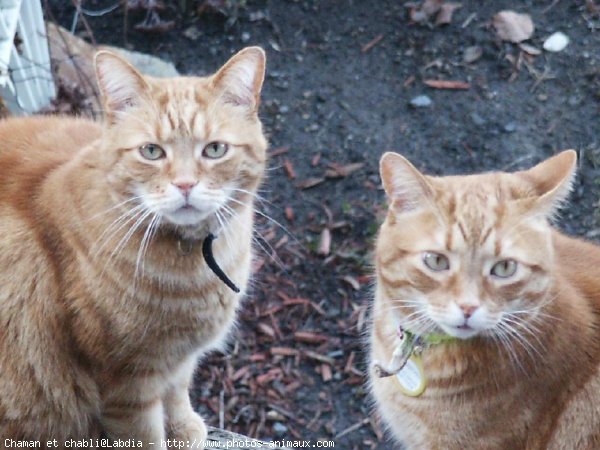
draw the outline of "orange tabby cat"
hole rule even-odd
[[[141,76],[131,65],[111,53],[101,52],[96,57],[96,72],[107,112],[104,125],[81,119],[56,117],[12,119],[0,124],[0,439],[56,440],[61,449],[65,440],[94,437],[103,432],[113,439],[135,439],[147,448],[157,448],[167,438],[189,441],[199,449],[207,431],[203,421],[191,408],[188,390],[199,355],[221,344],[233,324],[240,297],[207,267],[201,245],[210,232],[217,236],[213,250],[215,260],[243,294],[250,272],[253,196],[263,176],[267,146],[257,114],[265,63],[264,51],[255,47],[241,51],[213,76],[202,78],[155,79]]]
[[[379,410],[392,433],[406,450],[521,449],[600,449],[600,247],[565,236],[550,227],[549,220],[567,196],[575,174],[576,152],[566,151],[524,172],[442,177],[424,176],[399,154],[386,153],[381,160],[381,174],[390,205],[387,217],[380,230],[376,250],[377,287],[371,334],[371,386]]]

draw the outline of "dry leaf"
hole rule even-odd
[[[314,344],[319,344],[328,341],[328,336],[311,332],[303,331],[299,331],[294,333],[294,339],[299,342],[309,343]]]
[[[483,53],[483,49],[479,46],[471,46],[466,48],[463,54],[463,61],[468,64],[470,64],[480,59]]]
[[[463,6],[459,3],[450,2],[448,3],[443,3],[440,8],[435,22],[436,25],[442,25],[451,23],[453,12],[457,9]]]
[[[275,332],[273,328],[267,324],[260,322],[262,323],[258,323],[257,327],[259,331],[268,336],[272,338],[276,336]]]
[[[522,14],[509,10],[498,12],[493,18],[493,25],[499,38],[505,41],[516,43],[529,39],[533,35],[534,29],[534,24],[529,14]]]
[[[353,163],[342,166],[334,163],[329,165],[330,169],[325,172],[325,176],[328,178],[338,178],[345,177],[356,171],[360,169],[364,166],[364,163]]]
[[[283,164],[284,164],[284,168],[289,179],[294,179],[296,178],[296,174],[293,165],[290,160],[286,158]]]
[[[285,207],[285,216],[287,220],[291,222],[292,221],[294,220],[294,213],[293,208],[288,206],[289,207]]]
[[[470,84],[465,82],[460,81],[446,80],[433,80],[427,79],[422,82],[428,86],[437,89],[465,90],[470,89]]]
[[[410,5],[411,7],[409,14],[411,20],[418,23],[427,21],[435,15],[440,9],[443,3],[443,0],[425,0],[420,6],[414,5]]]
[[[520,49],[524,51],[526,53],[533,56],[537,56],[541,54],[541,50],[531,45],[524,43],[520,43],[519,45]]]
[[[269,154],[270,159],[271,158],[284,154],[288,152],[290,148],[289,146],[285,146],[283,147],[279,147],[271,150]]]
[[[319,177],[311,177],[296,184],[296,187],[300,189],[306,189],[311,188],[320,184],[325,181],[325,178]]]

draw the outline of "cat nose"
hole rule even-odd
[[[191,191],[197,184],[197,182],[193,181],[184,181],[180,182],[172,182],[173,185],[179,189],[186,198],[188,197]]]
[[[469,304],[459,304],[458,306],[462,311],[464,315],[465,319],[469,319],[475,312],[478,308],[480,306]]]

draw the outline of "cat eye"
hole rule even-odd
[[[212,142],[207,145],[203,150],[202,155],[208,158],[215,159],[221,158],[226,154],[228,150],[228,146],[226,143],[218,142]]]
[[[442,254],[438,253],[430,252],[426,252],[423,258],[423,261],[426,266],[433,271],[444,271],[449,269],[450,263],[448,257]]]
[[[140,154],[145,158],[149,160],[156,160],[166,157],[166,152],[161,147],[155,144],[146,144],[140,148]]]
[[[507,260],[502,260],[496,263],[492,268],[490,272],[493,276],[500,278],[508,278],[512,276],[516,273],[517,269],[517,262],[510,259],[505,259]]]

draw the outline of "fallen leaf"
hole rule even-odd
[[[294,220],[294,212],[292,208],[288,206],[289,207],[285,207],[285,215],[287,220],[290,221],[290,222]]]
[[[286,146],[284,147],[279,147],[274,149],[269,153],[269,157],[273,157],[285,154],[286,153],[289,151],[290,147]]]
[[[418,23],[424,22],[430,20],[440,9],[443,3],[443,0],[425,0],[421,5],[411,4],[407,4],[410,8],[409,15],[411,20]]]
[[[294,179],[296,178],[296,174],[293,165],[289,159],[285,159],[284,164],[283,162],[284,168],[289,179]]]
[[[295,356],[299,354],[299,351],[295,349],[291,348],[283,347],[271,347],[270,351],[272,355],[289,356]]]
[[[319,353],[307,350],[303,352],[303,354],[310,359],[316,360],[324,363],[332,365],[336,363],[334,359],[324,355],[319,354]]]
[[[443,3],[440,8],[436,18],[435,24],[439,26],[440,25],[449,24],[452,20],[452,16],[455,10],[463,6],[459,3],[450,2],[448,3]]]
[[[296,184],[296,187],[300,189],[308,189],[318,185],[324,182],[326,178],[320,177],[311,177]]]
[[[460,81],[448,80],[435,80],[427,79],[423,81],[425,85],[437,89],[465,90],[470,89],[470,84],[465,82]]]
[[[541,50],[531,45],[524,43],[520,43],[518,47],[526,53],[533,56],[537,56],[541,54]]]
[[[314,167],[318,165],[321,158],[321,153],[316,153],[318,154],[314,155],[311,161],[311,165]]]
[[[528,39],[532,36],[535,28],[530,15],[526,14],[521,14],[511,10],[506,10],[498,13],[494,16],[492,22],[498,37],[503,40],[514,43],[518,43]]]
[[[275,332],[273,328],[267,324],[263,323],[259,323],[257,326],[258,330],[264,334],[272,338],[276,336]]]
[[[483,49],[479,46],[470,46],[465,49],[463,55],[463,61],[468,64],[470,64],[480,59],[483,53]]]
[[[303,331],[299,331],[294,333],[294,339],[299,342],[309,343],[314,344],[319,344],[323,342],[328,342],[328,336],[316,333]]]
[[[325,176],[328,178],[338,178],[345,177],[356,171],[360,169],[364,166],[364,163],[353,163],[342,166],[335,164],[329,164],[330,169],[325,172]]]
[[[326,382],[330,381],[333,377],[331,367],[327,364],[323,364],[321,367],[321,373],[323,381]]]

